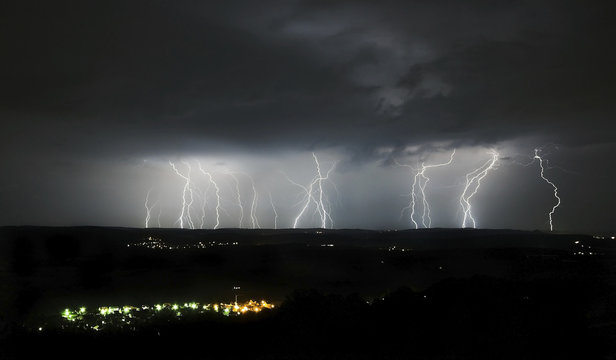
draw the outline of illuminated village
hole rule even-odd
[[[134,331],[158,319],[174,320],[180,320],[184,317],[204,316],[208,314],[218,314],[224,316],[239,316],[250,313],[258,313],[264,310],[274,309],[275,305],[264,300],[258,301],[250,300],[244,303],[233,302],[225,303],[204,304],[196,302],[192,302],[180,304],[174,303],[166,303],[136,306],[126,305],[121,307],[115,306],[109,306],[99,307],[96,311],[92,311],[83,306],[78,309],[65,309],[61,314],[62,319],[59,324],[61,330],[76,329],[95,331],[124,329]],[[46,327],[54,325],[46,324],[38,327],[37,331],[44,331]]]
[[[203,249],[215,247],[219,246],[238,246],[239,242],[228,242],[214,241],[204,242],[200,241],[196,243],[192,244],[183,243],[179,244],[172,244],[160,238],[149,236],[143,239],[143,241],[131,243],[126,245],[127,247],[152,249],[157,250],[169,250],[192,249]]]

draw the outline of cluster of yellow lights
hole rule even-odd
[[[132,320],[137,320],[132,314],[140,313],[147,316],[153,316],[157,313],[168,311],[173,311],[177,317],[183,316],[182,311],[190,313],[202,313],[212,311],[227,316],[233,314],[240,315],[250,312],[257,313],[265,309],[272,309],[276,306],[264,300],[259,302],[251,300],[242,304],[236,302],[232,303],[225,303],[203,304],[197,302],[183,303],[185,304],[168,303],[156,304],[152,306],[144,305],[139,307],[126,305],[122,307],[111,306],[99,307],[96,312],[88,312],[84,306],[76,310],[65,309],[61,314],[63,318],[71,322],[79,321],[84,322],[88,319],[88,323],[92,322],[93,318],[97,318],[101,320],[100,324],[93,325],[85,324],[87,329],[100,330],[101,326],[107,324],[103,319],[111,317],[121,320],[123,324],[130,325]]]
[[[175,245],[169,244],[162,239],[149,236],[141,242],[127,244],[127,247],[141,247],[149,249],[166,250],[189,249],[202,249],[209,248],[217,246],[235,246],[239,245],[238,242],[222,242],[210,241],[206,243],[200,241],[196,243],[192,244],[185,244]]]

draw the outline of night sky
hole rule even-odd
[[[252,227],[251,211],[261,227],[290,227],[303,206],[302,189],[288,179],[306,187],[317,174],[312,152],[318,157],[323,172],[336,164],[323,186],[334,228],[402,229],[414,227],[405,208],[413,198],[408,196],[415,172],[419,166],[446,162],[456,148],[451,165],[427,170],[426,198],[429,202],[433,227],[460,227],[463,216],[460,203],[466,175],[489,160],[491,149],[499,152],[498,160],[472,199],[472,213],[479,228],[549,229],[548,213],[556,203],[552,187],[540,177],[539,161],[531,162],[536,147],[546,163],[544,175],[557,186],[561,203],[553,215],[554,231],[597,233],[616,231],[615,188],[616,20],[613,2],[557,1],[206,1],[105,1],[4,1],[0,7],[0,146],[3,161],[0,182],[0,225],[94,225],[143,227],[146,214],[144,202],[148,192],[153,214],[152,226],[178,227],[185,181],[173,172],[170,161],[184,174],[192,166],[193,207],[194,227],[214,227],[215,188],[197,168],[197,159],[212,175],[221,195],[220,227]],[[312,202],[298,226],[320,227],[318,208]],[[241,196],[243,213],[238,205],[236,188]],[[237,189],[229,172],[238,178]]]

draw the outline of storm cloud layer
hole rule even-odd
[[[137,175],[131,180],[125,169],[143,167],[145,161],[201,156],[220,157],[222,162],[251,155],[270,160],[285,154],[336,153],[341,163],[336,173],[343,179],[350,171],[370,185],[377,181],[370,164],[391,170],[392,159],[425,160],[432,151],[504,147],[512,151],[502,156],[531,155],[534,147],[549,143],[559,144],[557,163],[574,174],[558,173],[566,189],[569,180],[569,202],[594,208],[582,221],[577,218],[574,204],[567,218],[567,230],[614,230],[613,188],[615,98],[616,94],[614,8],[610,2],[555,1],[474,1],[457,1],[99,1],[7,2],[0,6],[0,39],[3,53],[0,70],[0,145],[7,165],[0,184],[5,201],[0,213],[5,224],[38,223],[67,224],[90,223],[140,226],[126,213],[124,222],[116,217],[117,208],[127,208],[125,194],[118,190],[116,204],[108,194],[103,202],[91,190],[105,188],[136,192],[136,209],[146,189],[137,190],[145,181]],[[359,228],[367,214],[356,215],[342,224]],[[361,190],[353,187],[346,203],[353,204]],[[97,214],[83,218],[83,211]],[[527,222],[519,227],[537,227]]]

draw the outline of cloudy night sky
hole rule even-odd
[[[471,201],[477,228],[549,229],[548,214],[556,203],[552,186],[540,177],[540,162],[533,159],[535,147],[540,149],[546,177],[557,186],[561,203],[552,216],[555,231],[597,233],[616,231],[615,186],[616,143],[614,139],[616,92],[615,10],[612,2],[554,1],[194,1],[4,1],[0,7],[0,145],[3,163],[0,184],[0,225],[64,225],[145,226],[147,196],[151,210],[150,226],[189,227],[188,211],[195,227],[213,228],[218,204],[220,227],[292,227],[306,201],[304,190],[318,174],[313,152],[319,161],[322,175],[333,166],[327,181],[320,182],[334,228],[412,229],[409,194],[416,172],[424,165],[447,162],[455,149],[451,165],[427,169],[425,192],[433,227],[461,227],[464,212],[460,203],[468,174],[491,159],[490,150],[500,154]],[[310,201],[297,226],[320,227],[320,209]],[[422,225],[423,201],[417,196],[415,220]],[[182,175],[192,174],[190,184],[172,170],[170,161]],[[214,182],[198,169],[198,160]]]

